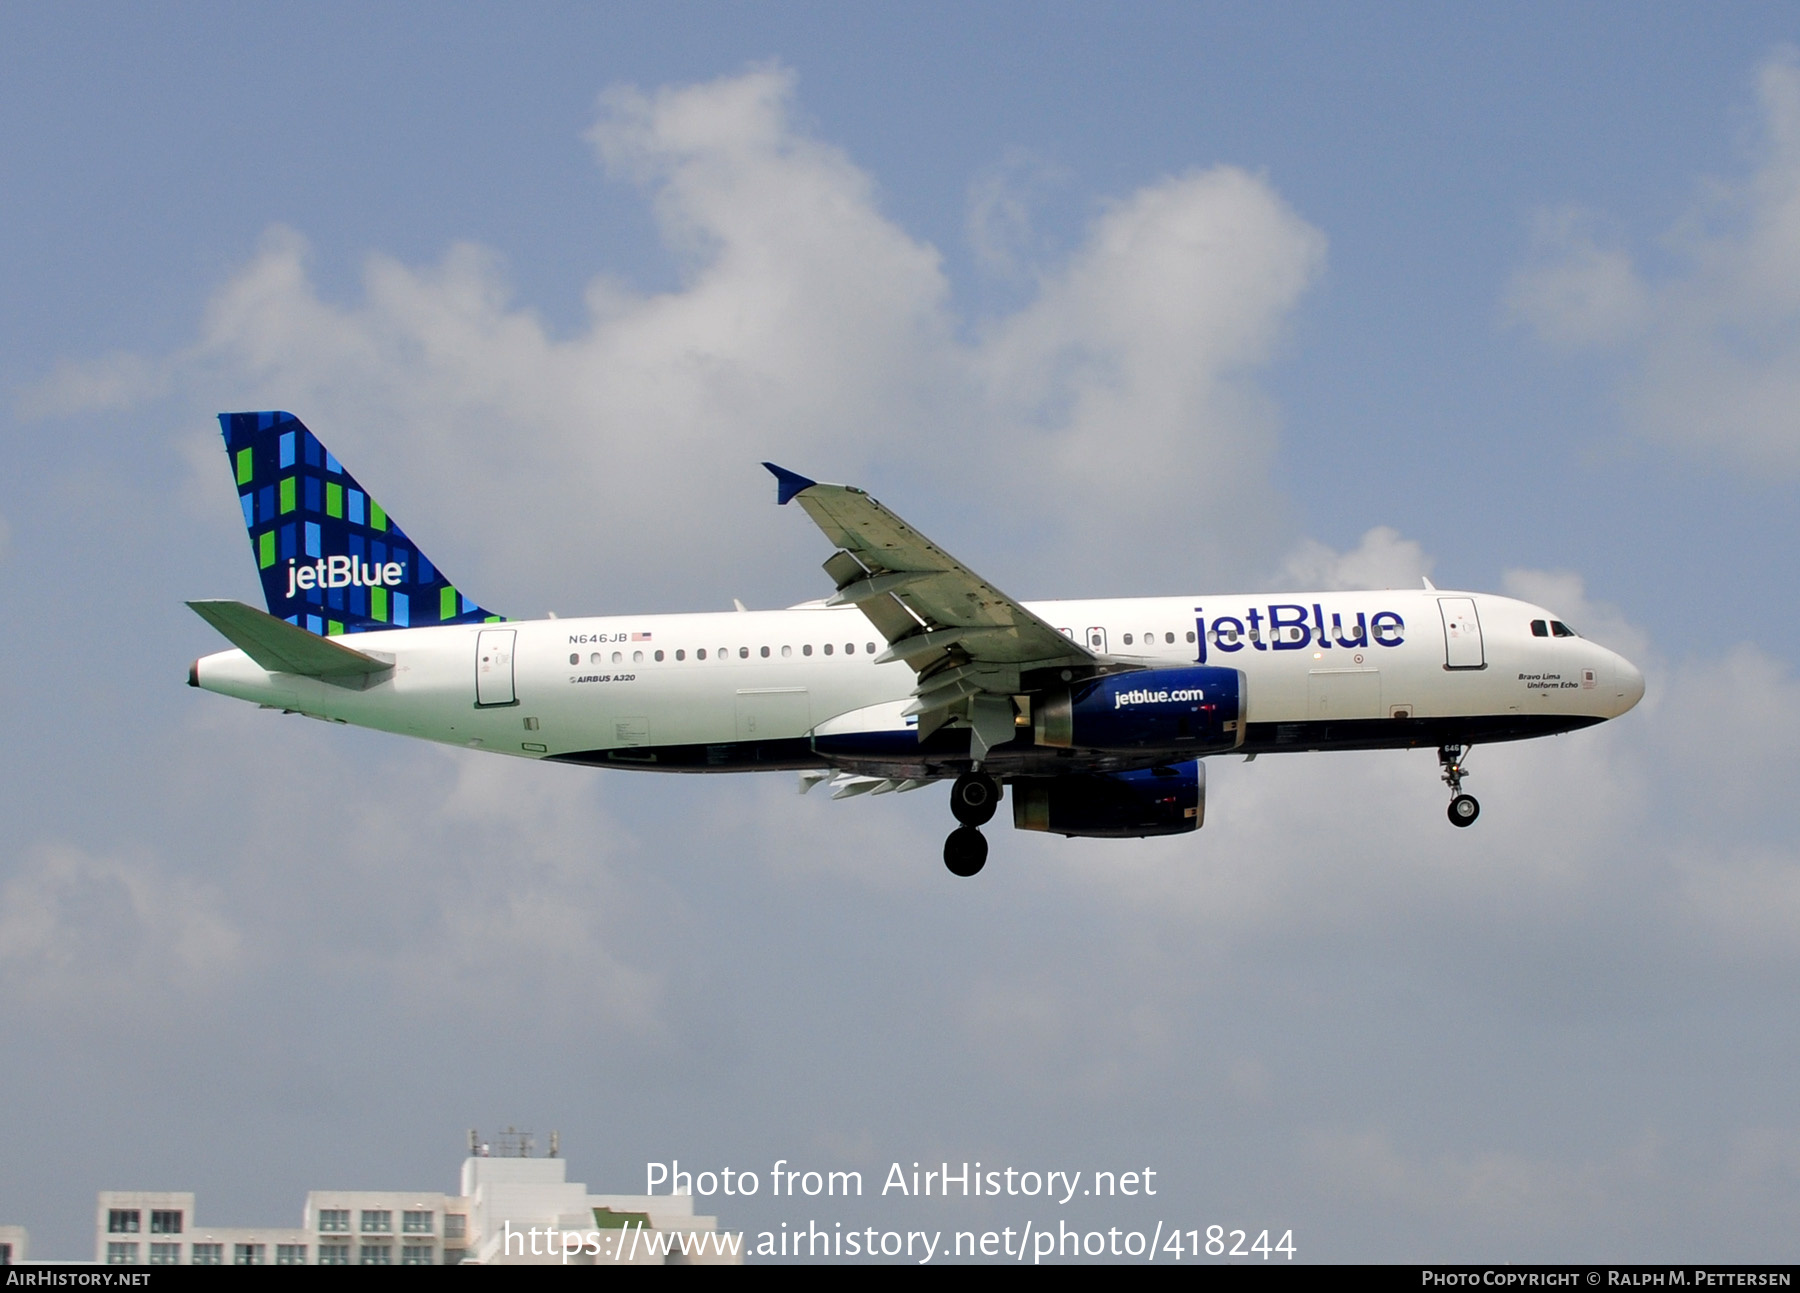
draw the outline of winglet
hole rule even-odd
[[[784,505],[801,492],[818,482],[766,461],[763,464],[778,480],[778,505]]]

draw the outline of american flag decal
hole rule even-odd
[[[632,642],[646,642],[652,640],[653,635],[649,632],[634,632],[631,636]]]

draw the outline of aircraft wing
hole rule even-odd
[[[920,739],[953,719],[964,719],[974,731],[976,758],[984,756],[988,747],[1011,739],[1023,714],[1013,698],[1022,691],[1022,673],[1058,667],[1089,674],[1106,669],[1106,663],[992,585],[859,488],[820,483],[765,462],[779,483],[778,502],[797,501],[838,550],[823,566],[838,588],[828,605],[856,604],[889,644],[881,661],[904,660],[920,677],[909,713],[918,715]]]

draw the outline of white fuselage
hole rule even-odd
[[[697,771],[847,762],[806,757],[815,732],[847,729],[906,733],[901,711],[917,681],[906,663],[876,663],[884,644],[857,609],[810,605],[777,611],[552,619],[360,633],[346,640],[359,650],[393,656],[393,669],[361,689],[263,669],[235,649],[198,660],[191,680],[200,687],[264,705],[385,731],[519,756]],[[1247,750],[1432,745],[1448,739],[1498,740],[1567,730],[1624,713],[1643,695],[1638,669],[1612,651],[1577,636],[1533,636],[1531,621],[1550,621],[1550,612],[1507,598],[1438,589],[1031,602],[1028,609],[1113,663],[1152,669],[1204,664],[1242,670]],[[779,749],[781,757],[738,758],[731,751]]]

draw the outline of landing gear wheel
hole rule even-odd
[[[999,783],[985,773],[971,772],[960,776],[953,785],[950,798],[953,815],[964,827],[978,827],[984,825],[994,817],[1001,794]]]
[[[951,873],[962,878],[972,877],[981,871],[985,864],[989,847],[984,835],[972,826],[963,826],[956,829],[947,837],[944,848],[944,862]]]
[[[1470,748],[1460,744],[1445,744],[1438,751],[1442,779],[1448,787],[1453,797],[1447,809],[1447,815],[1451,823],[1458,827],[1467,827],[1477,819],[1480,809],[1476,798],[1462,792],[1462,781],[1468,774],[1463,762]]]

